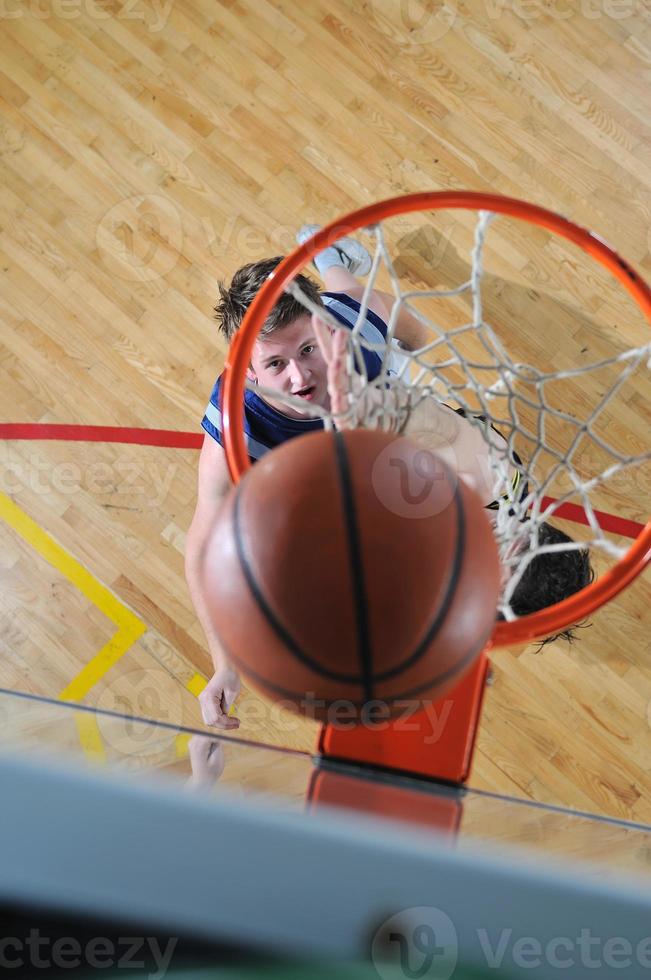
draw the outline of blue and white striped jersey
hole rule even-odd
[[[252,461],[259,459],[270,449],[296,436],[323,429],[322,419],[296,419],[288,417],[272,407],[253,391],[247,389],[245,393],[244,426],[249,456]],[[352,329],[356,323],[360,308],[360,303],[344,293],[322,293],[322,299],[326,308],[340,323]],[[221,445],[223,445],[222,433],[221,392],[222,375],[215,384],[201,424],[204,430]],[[368,311],[361,333],[366,341],[373,344],[383,344],[387,333],[387,325],[374,311]],[[369,380],[376,378],[381,370],[382,362],[382,353],[364,348],[363,353]]]

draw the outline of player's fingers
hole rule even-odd
[[[230,717],[222,713],[216,726],[224,730],[234,730],[240,728],[240,721],[236,716]]]
[[[221,702],[222,694],[220,691],[218,696],[212,695],[206,697],[205,694],[199,698],[204,723],[208,726],[222,728],[234,728],[239,726],[239,721],[236,719],[230,719],[224,712],[221,707]]]
[[[230,729],[238,728],[240,725],[240,720],[234,715],[234,703],[235,697],[224,692],[221,701],[218,706],[219,717],[223,728]]]
[[[347,351],[347,338],[346,328],[342,328],[334,331],[332,338],[332,347],[333,355],[339,359],[344,358]]]
[[[350,390],[350,380],[347,369],[346,362],[348,347],[348,333],[346,329],[342,328],[331,330],[324,320],[317,315],[312,314],[312,323],[319,346],[327,366],[327,381],[332,413],[335,417],[340,416],[336,423],[339,428],[344,428],[351,424],[345,420],[345,415],[348,409],[348,397]]]
[[[213,706],[201,704],[202,713],[202,717],[205,725],[214,726],[217,717],[217,713]]]
[[[349,396],[351,388],[351,380],[348,373],[346,361],[348,350],[348,340],[347,331],[343,328],[335,330],[332,340],[332,359],[328,367],[328,389],[330,397],[332,412],[336,419],[338,428],[346,428],[351,426],[350,420],[347,416],[349,407]]]
[[[204,723],[209,726],[218,728],[222,730],[230,730],[239,728],[240,724],[240,720],[235,717],[230,717],[219,708],[215,707],[214,711],[204,713]]]
[[[312,314],[312,327],[315,333],[319,347],[325,360],[329,365],[332,355],[332,337],[331,332],[326,323],[316,314]]]

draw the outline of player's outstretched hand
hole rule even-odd
[[[327,366],[327,385],[333,422],[336,429],[367,428],[401,432],[411,412],[408,392],[400,387],[392,388],[385,384],[380,387],[364,381],[358,373],[352,369],[353,363],[349,355],[350,332],[346,327],[332,328],[316,314],[312,314],[312,323],[319,346]]]
[[[223,665],[212,677],[198,698],[201,708],[204,724],[226,730],[239,728],[241,722],[238,718],[228,715],[241,690],[241,683],[239,675],[230,665]]]
[[[362,379],[354,372],[350,373],[348,363],[350,333],[347,328],[332,328],[317,315],[312,314],[312,323],[318,343],[327,366],[327,382],[331,413],[336,429],[348,429],[360,424],[356,417],[357,413],[363,415],[363,405],[359,405],[354,410],[355,396],[360,396],[363,388]]]

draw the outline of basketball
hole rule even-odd
[[[203,568],[205,592],[213,625],[227,655],[253,686],[272,699],[324,721],[332,704],[346,700],[358,711],[365,703],[381,701],[392,711],[406,699],[436,700],[453,687],[483,648],[494,627],[499,581],[499,564],[492,531],[478,496],[439,459],[409,440],[377,431],[354,430],[345,432],[318,432],[298,437],[263,457],[229,493],[207,544]]]

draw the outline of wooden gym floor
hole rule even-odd
[[[302,5],[264,0],[172,0],[164,4],[16,3],[3,14],[0,83],[0,248],[1,293],[0,408],[4,422],[115,427],[117,434],[82,428],[61,431],[3,428],[0,509],[0,686],[203,728],[196,695],[211,668],[183,575],[184,536],[193,514],[200,418],[226,353],[211,317],[218,283],[243,263],[291,249],[293,230],[305,221],[324,222],[356,206],[409,190],[462,188],[495,191],[536,201],[599,231],[640,271],[651,277],[648,89],[651,71],[651,26],[640,2],[611,13],[609,4],[456,3],[424,6],[421,20],[408,21],[404,6],[384,0],[312,0]],[[496,650],[471,784],[477,787],[632,820],[651,822],[651,661],[648,581],[639,581],[598,615],[573,648]],[[316,725],[281,714],[246,691],[238,705],[242,736],[266,743],[313,749]],[[636,496],[621,516],[644,520],[644,495]],[[158,429],[189,436],[150,446],[150,432]]]

